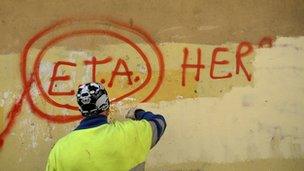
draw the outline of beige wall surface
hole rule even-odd
[[[135,105],[164,115],[167,121],[168,127],[163,137],[149,155],[146,166],[147,170],[206,170],[275,171],[304,170],[304,12],[304,2],[300,0],[220,1],[216,0],[168,1],[136,0],[130,1],[104,0],[39,1],[35,0],[13,1],[5,0],[0,2],[0,80],[0,171],[30,170],[44,170],[49,151],[57,140],[73,130],[78,123],[80,118],[75,99],[75,90],[79,84],[93,80],[104,83],[112,99],[111,121],[122,120],[130,107]]]

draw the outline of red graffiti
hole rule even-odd
[[[74,66],[75,68],[76,64],[75,63],[63,61],[58,61],[57,63],[56,61],[54,68],[52,76],[50,79],[50,83],[48,91],[49,95],[59,96],[70,95],[74,95],[76,91],[72,90],[68,92],[54,92],[53,90],[55,81],[65,81],[70,80],[70,76],[69,75],[61,76],[57,76],[58,67],[61,65]]]
[[[108,84],[109,87],[112,87],[113,86],[113,82],[116,76],[118,75],[122,76],[126,76],[128,79],[128,84],[131,85],[132,85],[131,74],[132,76],[133,72],[129,70],[129,69],[126,63],[123,59],[119,59],[115,68],[113,72],[112,71],[112,75],[109,83]],[[123,71],[119,71],[121,65],[122,67],[123,65],[124,71],[122,72]]]
[[[240,74],[240,71],[243,71],[248,81],[251,81],[252,77],[251,73],[249,73],[247,69],[243,63],[243,58],[248,57],[253,51],[253,46],[250,42],[242,41],[244,42],[240,42],[236,48],[235,59],[236,63],[235,68],[235,73],[236,75]],[[215,68],[216,66],[220,67],[220,65],[228,65],[230,62],[227,60],[217,60],[217,57],[220,53],[224,54],[224,53],[229,51],[229,49],[225,47],[217,47],[213,49],[211,61],[210,66],[209,75],[211,79],[225,79],[230,78],[234,75],[230,72],[229,72],[223,75],[215,75]],[[183,63],[181,66],[182,72],[182,80],[181,85],[184,86],[186,85],[186,69],[188,68],[192,68],[196,69],[195,81],[199,81],[200,79],[200,75],[201,69],[202,69],[206,68],[204,64],[202,64],[201,54],[201,50],[199,47],[197,50],[197,64],[188,64],[187,61],[189,53],[189,50],[186,48],[184,48]]]
[[[76,67],[75,63],[64,61],[59,61],[55,63],[54,69],[50,81],[50,85],[47,94],[43,88],[39,72],[42,59],[49,49],[58,43],[70,37],[86,35],[105,35],[119,40],[134,48],[144,62],[147,68],[147,76],[141,85],[112,101],[112,103],[119,101],[143,89],[149,82],[152,76],[152,70],[149,59],[139,47],[128,38],[119,33],[113,31],[100,29],[91,29],[77,30],[66,32],[56,37],[51,39],[42,47],[35,60],[33,70],[29,78],[27,75],[27,63],[29,52],[32,47],[36,42],[55,30],[65,27],[67,27],[72,24],[84,22],[90,22],[94,23],[99,22],[106,22],[111,24],[112,26],[133,34],[138,37],[151,47],[156,56],[158,64],[158,77],[155,86],[147,96],[143,98],[142,102],[145,102],[151,99],[159,89],[164,79],[164,65],[163,56],[160,50],[150,35],[142,29],[134,25],[130,26],[128,23],[124,23],[110,18],[99,18],[97,19],[70,19],[59,21],[44,29],[32,37],[25,45],[21,54],[20,61],[20,68],[23,85],[23,91],[19,99],[14,104],[8,114],[6,125],[0,135],[0,147],[2,147],[5,139],[11,130],[21,109],[24,100],[27,100],[33,113],[39,117],[51,122],[61,123],[72,122],[80,119],[83,117],[78,114],[69,114],[65,115],[53,114],[49,114],[41,110],[33,101],[30,91],[33,83],[35,83],[42,97],[50,104],[57,107],[73,110],[78,110],[77,106],[72,106],[68,104],[59,104],[48,96],[51,95],[71,95],[75,93],[73,90],[66,92],[57,92],[53,90],[56,81],[66,81],[70,79],[70,75],[59,75],[57,73],[59,66],[65,65],[71,67]],[[132,73],[128,68],[124,60],[119,60],[114,71],[111,79],[114,80],[117,74],[127,76],[131,83],[130,76]],[[92,65],[92,80],[96,79],[96,65],[109,62],[110,58],[102,61],[98,61],[92,57],[92,61],[83,61],[87,65]],[[140,79],[137,75],[133,81],[139,81]],[[120,71],[121,65],[125,70],[124,72]]]
[[[70,37],[84,35],[107,35],[118,39],[128,44],[135,49],[142,58],[146,65],[147,69],[147,76],[144,82],[139,86],[133,90],[121,96],[116,98],[113,102],[116,102],[125,98],[137,92],[147,85],[149,82],[151,78],[152,71],[151,70],[151,66],[146,55],[143,52],[137,45],[127,38],[117,33],[111,31],[105,30],[98,29],[94,30],[86,30],[74,31],[66,33],[63,34],[49,41],[42,49],[37,56],[34,66],[34,74],[36,83],[38,88],[41,93],[42,97],[49,103],[57,107],[78,111],[78,107],[67,104],[61,104],[57,102],[50,97],[48,95],[43,88],[39,73],[40,68],[42,59],[47,50],[48,49],[63,40]],[[47,118],[44,113],[40,113],[43,115],[39,115],[45,118]],[[147,97],[151,98],[154,93],[154,92]],[[70,118],[70,114],[64,117],[66,118]],[[55,121],[57,120],[52,120]]]
[[[202,63],[201,65],[201,50],[199,47],[197,50],[197,64],[188,64],[187,61],[189,54],[189,50],[186,48],[184,48],[184,53],[183,64],[181,65],[182,69],[182,86],[185,86],[186,74],[186,69],[189,68],[195,68],[196,70],[195,80],[198,81],[199,81],[200,77],[200,70],[204,68],[205,67]]]
[[[87,60],[84,61],[84,64],[87,65],[92,65],[92,81],[95,82],[96,82],[96,65],[99,64],[105,64],[111,61],[112,61],[112,57],[108,57],[102,60],[97,61],[95,56],[93,56],[91,61]],[[100,81],[103,83],[104,83],[104,81]]]
[[[55,63],[52,76],[50,80],[51,81],[49,87],[48,93],[49,95],[58,96],[68,96],[75,95],[75,91],[73,90],[72,90],[68,92],[54,92],[53,89],[55,81],[65,81],[70,80],[70,76],[69,75],[61,76],[57,76],[58,67],[61,65],[64,65],[76,67],[77,65],[74,63],[66,61],[59,61]],[[129,68],[125,60],[119,58],[113,71],[112,72],[111,78],[108,84],[109,89],[110,88],[112,87],[114,83],[114,79],[118,76],[122,76],[127,77],[129,86],[130,85],[134,84],[133,83],[131,76],[133,75],[133,73]],[[87,60],[83,61],[85,65],[92,65],[92,81],[96,82],[96,65],[99,64],[106,64],[112,61],[113,59],[112,57],[108,57],[102,60],[98,60],[94,55],[91,60]],[[134,82],[138,82],[140,79],[140,77],[135,75]],[[101,78],[99,82],[106,83],[105,79]],[[123,71],[120,71],[122,67]]]
[[[266,47],[271,48],[273,45],[273,41],[272,37],[263,37],[260,41],[258,47],[261,48],[265,48]]]
[[[214,79],[219,79],[232,77],[232,74],[230,72],[223,76],[215,76],[214,73],[214,68],[216,64],[220,65],[224,65],[229,64],[229,61],[225,60],[219,61],[216,60],[217,54],[220,52],[227,52],[228,50],[228,48],[222,47],[218,47],[214,49],[212,55],[211,67],[210,72],[210,77]]]
[[[23,90],[20,96],[13,105],[7,115],[7,121],[5,127],[0,134],[0,147],[2,147],[5,139],[8,135],[13,127],[19,114],[24,100],[28,102],[31,110],[35,115],[50,122],[59,123],[64,123],[76,121],[83,117],[77,112],[79,107],[68,104],[64,104],[60,103],[53,98],[60,96],[70,96],[75,95],[75,90],[57,91],[56,86],[58,82],[67,82],[71,80],[71,76],[67,74],[60,74],[59,69],[65,67],[72,68],[76,68],[77,64],[73,62],[61,60],[54,62],[53,71],[49,80],[50,82],[47,92],[44,90],[39,70],[43,59],[51,48],[65,40],[75,37],[86,36],[107,36],[121,42],[126,45],[132,48],[144,64],[147,72],[145,78],[140,77],[133,72],[128,65],[127,61],[122,58],[111,56],[106,56],[100,59],[92,55],[92,57],[83,61],[83,65],[91,70],[92,75],[91,79],[95,82],[100,82],[104,84],[108,81],[107,86],[110,88],[114,86],[118,76],[125,78],[132,89],[111,101],[113,103],[117,102],[125,98],[133,95],[144,89],[148,84],[151,88],[149,93],[144,96],[141,102],[147,102],[157,93],[164,79],[165,74],[164,72],[165,68],[163,56],[159,48],[149,34],[139,27],[108,18],[101,18],[99,19],[68,19],[57,22],[41,31],[35,35],[27,42],[22,51],[20,58],[20,66],[21,77],[23,84]],[[194,80],[199,82],[201,72],[205,69],[205,65],[203,64],[202,49],[197,47],[196,59],[196,63],[190,63],[188,60],[190,52],[186,46],[183,50],[183,62],[181,65],[182,75],[181,86],[186,87],[186,71],[192,69],[196,70]],[[236,48],[235,57],[235,75],[240,75],[241,71],[248,81],[252,81],[252,75],[245,66],[243,60],[253,53],[253,45],[245,41],[239,43]],[[227,79],[233,76],[234,72],[227,72],[223,74],[216,74],[215,68],[222,67],[233,62],[226,60],[219,60],[219,55],[224,55],[231,51],[225,47],[217,47],[213,49],[211,57],[209,75],[212,80],[223,79]],[[34,101],[30,90],[35,83],[42,100],[56,108],[66,109],[70,112],[64,115],[56,113],[47,113],[41,109]],[[71,25],[84,22],[103,23],[107,21],[112,27],[122,31],[117,31],[106,29],[88,27],[88,29],[84,29],[74,30],[75,28],[71,30],[65,29]],[[35,43],[41,39],[45,40],[47,36],[61,28],[65,28],[63,33],[54,34],[52,38],[48,38],[44,44],[41,44],[41,49],[34,57],[34,65],[28,67],[29,54]],[[143,49],[130,38],[125,35],[131,34],[140,39],[151,48],[155,58],[153,62],[156,66],[151,65],[151,57],[146,54]],[[114,66],[109,81],[104,78],[96,78],[97,68],[113,63],[114,61]],[[267,45],[271,48],[273,40],[269,37],[265,37],[259,42],[259,47],[263,47]],[[156,73],[156,78],[152,77],[152,72]],[[27,68],[34,68],[28,72]],[[121,33],[126,31],[128,34]],[[154,83],[152,87],[151,82]]]
[[[30,90],[30,85],[32,84],[33,80],[33,75],[31,75],[29,80],[28,81],[25,86],[26,87],[23,91],[20,97],[13,105],[9,111],[6,118],[8,121],[6,126],[2,132],[1,131],[0,138],[0,146],[1,148],[4,144],[4,141],[6,137],[10,132],[14,125],[17,117],[20,112],[23,102],[23,101]]]
[[[245,74],[248,81],[252,81],[251,80],[252,75],[248,72],[244,65],[242,61],[242,58],[247,56],[253,52],[253,45],[252,47],[251,43],[247,42],[243,42],[239,43],[239,44],[237,48],[236,55],[236,74],[239,74],[241,68],[243,70],[244,74]],[[245,47],[246,51],[244,53],[243,51]]]

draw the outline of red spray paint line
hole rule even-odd
[[[26,86],[27,88],[23,90],[23,91],[20,97],[13,105],[7,115],[8,122],[3,131],[1,132],[0,137],[0,149],[3,146],[5,137],[9,134],[14,125],[18,114],[20,113],[23,102],[24,99],[27,93],[29,93],[30,89],[30,85],[32,84],[33,80],[33,76],[32,74],[29,81],[28,81]]]

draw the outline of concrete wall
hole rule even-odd
[[[58,139],[73,130],[80,118],[75,101],[74,91],[80,83],[94,80],[104,83],[112,99],[111,120],[122,120],[129,107],[135,105],[165,115],[168,123],[168,129],[158,145],[152,150],[147,163],[147,170],[304,170],[304,115],[303,111],[304,101],[304,30],[304,3],[300,1],[170,1],[74,1],[64,2],[55,0],[47,2],[35,1],[0,1],[1,34],[0,47],[0,136],[0,170],[44,170],[46,159],[51,148]]]

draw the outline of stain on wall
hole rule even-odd
[[[3,82],[0,87],[0,158],[1,168],[7,170],[43,170],[49,151],[56,141],[74,128],[80,118],[75,100],[75,90],[81,82],[96,81],[103,83],[109,91],[112,103],[111,120],[121,120],[129,107],[136,104],[144,108],[164,114],[168,121],[168,130],[157,147],[153,149],[147,163],[147,170],[206,170],[237,169],[252,170],[255,166],[262,170],[274,169],[279,170],[303,170],[301,163],[304,155],[303,122],[303,63],[302,57],[304,48],[303,25],[300,19],[304,16],[304,4],[300,1],[262,1],[258,3],[235,1],[228,2],[214,1],[171,2],[147,1],[135,3],[114,1],[92,1],[88,3],[77,1],[72,2],[4,1],[0,8],[1,23],[0,32],[3,38],[0,42],[0,78]]]

